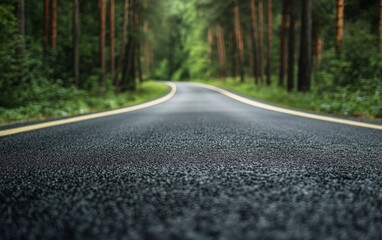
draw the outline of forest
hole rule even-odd
[[[0,122],[6,122],[83,113],[121,107],[161,96],[168,90],[166,86],[153,80],[189,81],[202,82],[226,88],[265,101],[285,106],[314,111],[373,119],[382,118],[382,0],[170,0],[40,0],[3,0],[0,7]]]

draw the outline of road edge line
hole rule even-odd
[[[72,117],[60,120],[55,120],[47,122],[34,124],[26,126],[13,128],[4,130],[0,130],[0,137],[12,135],[25,132],[32,131],[45,128],[67,124],[88,120],[104,117],[125,113],[146,108],[160,104],[169,100],[176,94],[177,88],[175,84],[171,82],[164,83],[170,87],[170,92],[163,96],[159,98],[143,103],[129,107],[112,110],[97,113],[93,113],[82,116]]]
[[[342,124],[373,129],[382,130],[382,125],[380,125],[369,123],[355,121],[326,116],[310,113],[302,112],[297,110],[293,110],[275,106],[263,103],[240,96],[231,92],[218,87],[202,83],[192,83],[192,84],[206,88],[214,91],[224,95],[240,102],[259,108],[271,111],[292,115],[306,118],[330,122]]]

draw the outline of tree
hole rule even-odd
[[[272,20],[273,16],[272,11],[272,0],[268,0],[267,11],[267,75],[266,84],[269,86],[271,83],[271,71],[272,45]]]
[[[253,70],[254,72],[253,55],[253,48],[252,39],[250,35],[247,35],[246,37],[246,41],[248,49],[248,63],[249,71],[250,75],[254,75],[254,74]]]
[[[288,51],[287,46],[287,41],[288,21],[288,0],[282,0],[282,19],[280,29],[280,44],[279,75],[279,79],[278,84],[280,87],[284,85],[284,81],[286,73],[287,61],[288,56],[287,51]]]
[[[57,0],[52,0],[51,13],[51,48],[52,50],[56,50],[57,44]]]
[[[382,46],[382,0],[380,0],[379,5],[380,5],[379,10],[379,35],[380,49]]]
[[[73,0],[73,9],[72,24],[73,44],[73,66],[74,82],[77,87],[78,87],[80,83],[79,76],[79,34],[80,17],[79,0]]]
[[[237,73],[236,72],[236,49],[234,43],[234,35],[232,31],[230,32],[229,33],[229,46],[230,52],[231,70],[231,76],[232,78],[236,78]]]
[[[288,45],[288,69],[287,86],[287,90],[289,91],[293,90],[294,86],[294,74],[295,68],[294,70],[295,56],[295,9],[294,0],[287,0],[289,1],[288,8],[289,28]]]
[[[220,24],[218,23],[216,26],[216,31],[217,45],[217,49],[219,64],[219,70],[220,70],[219,74],[222,79],[225,79],[227,74],[226,65],[226,54],[224,38],[224,33],[222,28]]]
[[[301,22],[300,55],[299,59],[298,82],[298,91],[307,91],[310,89],[311,67],[311,60],[312,56],[311,52],[312,44],[312,0],[301,0],[302,6],[301,11]]]
[[[258,16],[259,22],[258,20],[259,38],[259,56],[260,78],[261,82],[263,82],[264,72],[264,30],[264,17],[263,4],[263,0],[259,0],[258,7]]]
[[[257,22],[257,18],[255,0],[250,0],[250,4],[251,20],[251,25],[252,29],[251,29],[253,37],[252,36],[253,40],[254,64],[255,65],[253,71],[256,84],[258,83],[258,76],[260,71],[259,67],[260,65],[258,64],[260,58],[258,53],[259,53],[257,46],[258,46],[258,39]]]
[[[110,12],[109,14],[110,20],[109,18],[110,24],[110,74],[112,79],[114,78],[115,72],[115,4],[114,0],[109,0],[109,8]]]
[[[240,12],[239,7],[238,0],[234,0],[234,27],[236,39],[236,46],[238,50],[239,54],[239,63],[240,77],[240,81],[243,82],[244,82],[244,50],[242,33],[241,29],[240,18]]]
[[[208,46],[208,62],[210,66],[212,62],[212,54],[213,38],[213,33],[211,28],[209,28],[207,32]]]
[[[337,55],[339,55],[342,44],[343,39],[344,17],[344,0],[337,0],[336,15],[336,51]]]
[[[116,74],[114,78],[115,85],[118,86],[119,84],[118,77],[119,73],[118,69],[121,69],[124,56],[125,56],[125,49],[127,37],[127,33],[129,22],[129,0],[125,0],[124,2],[124,6],[123,25],[121,39],[118,62],[116,69]]]
[[[50,0],[44,0],[44,18],[43,20],[44,24],[43,24],[44,29],[43,34],[44,34],[43,39],[43,47],[45,51],[46,52],[49,48],[50,42],[49,44],[50,34]]]
[[[101,69],[99,83],[100,83],[100,87],[103,88],[105,84],[106,59],[105,56],[105,50],[106,22],[106,1],[104,0],[100,0],[98,1],[99,13],[99,22],[100,26],[99,31],[99,41],[100,61],[100,67]]]

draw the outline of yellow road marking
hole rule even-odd
[[[325,121],[354,126],[375,129],[382,130],[382,125],[361,122],[343,119],[333,117],[323,116],[315,114],[302,112],[294,110],[287,109],[266,104],[262,103],[242,97],[220,88],[213,86],[205,84],[197,83],[191,83],[214,91],[222,94],[236,100],[249,105],[260,108],[272,111],[293,115],[312,119]]]
[[[66,124],[98,118],[115,115],[129,112],[149,107],[165,102],[172,98],[175,94],[177,90],[176,85],[168,81],[167,85],[170,86],[171,90],[168,94],[158,99],[137,105],[120,109],[112,110],[104,112],[97,113],[81,116],[69,118],[61,120],[51,121],[49,122],[36,124],[10,129],[0,131],[0,136],[6,136],[24,132],[45,128]]]

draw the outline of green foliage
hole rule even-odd
[[[214,80],[196,80],[199,82],[205,83],[232,90],[242,94],[272,103],[288,107],[326,113],[339,114],[347,116],[356,116],[370,119],[381,118],[382,116],[382,89],[380,88],[372,94],[362,91],[352,91],[347,88],[340,88],[335,91],[326,91],[322,92],[315,89],[314,91],[306,93],[297,91],[289,92],[275,85],[269,87],[260,85],[256,86],[249,81],[242,83],[232,79],[227,79],[226,81]]]
[[[77,114],[81,114],[130,106],[160,97],[168,91],[168,86],[162,83],[149,81],[150,82],[145,82],[133,93],[125,93],[117,95],[112,91],[108,91],[103,98],[96,94],[90,94],[83,90],[79,90],[73,87],[68,88],[64,88],[57,85],[50,84],[44,85],[34,86],[33,91],[40,94],[40,97],[34,101],[22,106],[15,108],[4,108],[0,107],[0,123],[14,121],[18,121],[34,119],[40,119],[48,117],[59,117]]]

